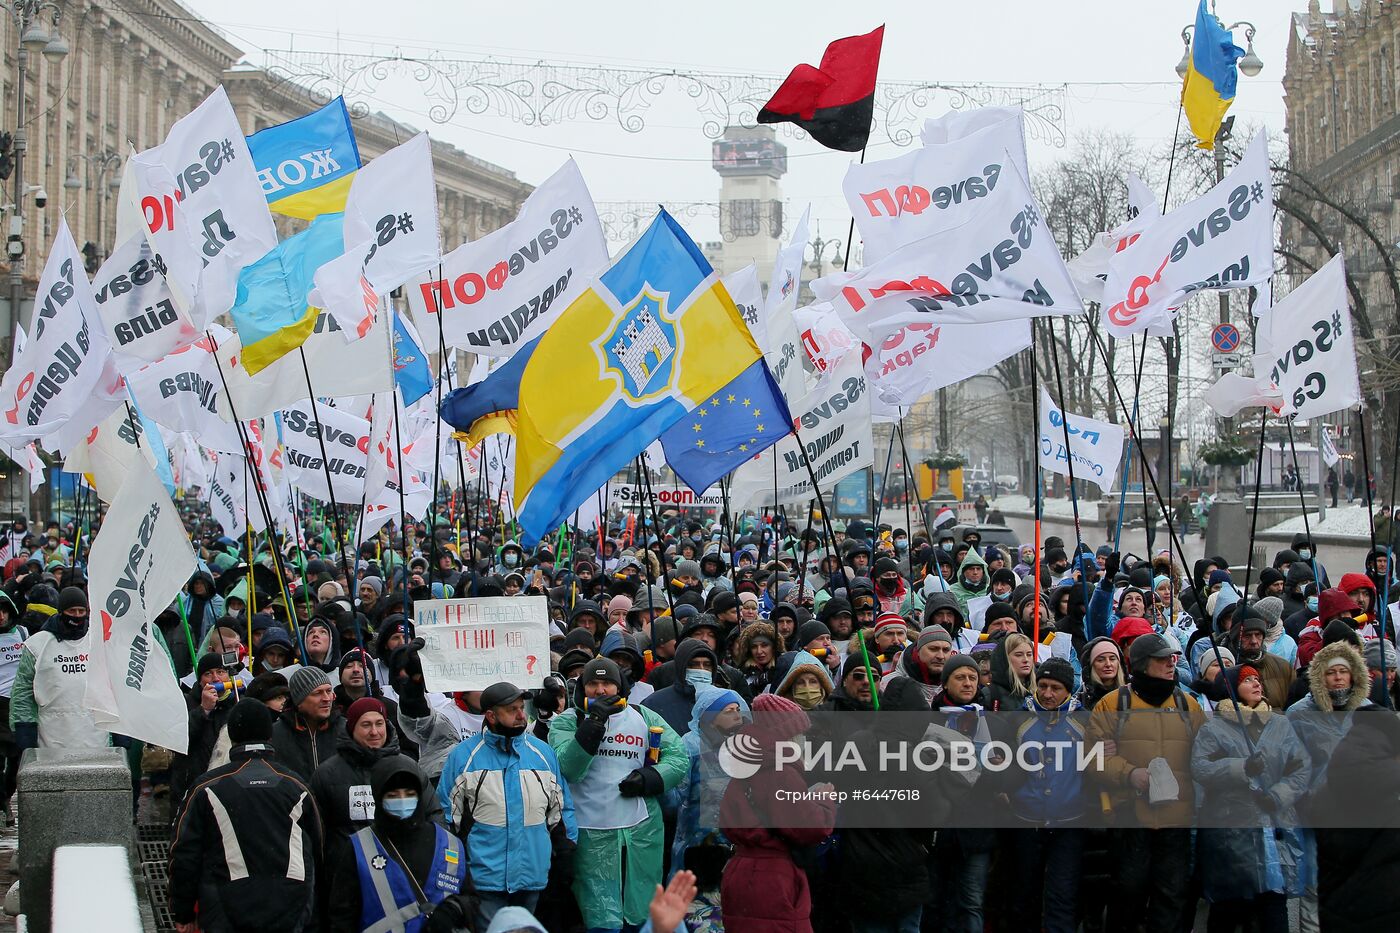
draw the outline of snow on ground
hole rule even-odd
[[[1319,522],[1314,512],[1308,516],[1308,527],[1313,533],[1339,535],[1369,536],[1370,528],[1366,507],[1362,504],[1341,506],[1327,509],[1325,520]],[[1271,532],[1294,533],[1305,531],[1303,516],[1296,516],[1266,529]]]
[[[1021,512],[1030,513],[1033,509],[1032,504],[1027,496],[1002,494],[995,500],[988,499],[990,508],[998,508],[1005,512]],[[1073,502],[1068,498],[1044,498],[1043,503],[1043,514],[1069,518],[1073,516]],[[1080,515],[1097,515],[1097,504],[1080,499],[1079,506]]]

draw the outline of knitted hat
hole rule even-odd
[[[896,613],[885,612],[880,614],[877,618],[874,625],[874,632],[877,636],[885,632],[896,631],[902,634],[907,633],[907,625],[904,619]]]
[[[1215,646],[1205,650],[1198,659],[1199,670],[1203,674],[1210,664],[1217,662],[1217,655]],[[1222,668],[1236,666],[1237,660],[1232,651],[1226,647],[1218,646],[1219,662]]]
[[[761,740],[768,742],[784,741],[802,733],[810,726],[810,720],[806,712],[792,700],[774,694],[764,693],[755,698],[751,708],[754,715],[754,722],[745,729]]]
[[[998,602],[989,606],[985,613],[983,627],[985,632],[992,622],[1005,618],[1015,619],[1016,613],[1014,609],[1005,603]],[[1042,627],[1048,627],[1052,620],[1048,619],[1042,616]]]
[[[952,637],[943,626],[935,624],[921,631],[916,643],[916,650],[935,642],[941,642],[953,645]]]
[[[733,593],[727,590],[721,590],[716,593],[710,609],[712,613],[717,615],[721,613],[737,609],[739,605],[739,598]]]
[[[339,661],[338,670],[343,672],[348,665],[355,662],[361,663],[366,669],[367,676],[372,676],[372,672],[373,668],[370,656],[361,648],[356,647],[349,650],[344,653]]]
[[[1384,647],[1384,660],[1387,671],[1397,671],[1397,650],[1390,642],[1377,639],[1372,639],[1366,643],[1363,653],[1364,659],[1368,669],[1379,671],[1381,667],[1382,658],[1381,654],[1382,646]]]
[[[607,605],[607,613],[610,618],[614,611],[620,610],[625,614],[633,609],[633,600],[627,596],[619,594],[611,599]]]
[[[211,651],[206,653],[200,657],[196,669],[196,678],[202,677],[206,673],[212,670],[219,669],[226,669],[221,653]]]
[[[793,643],[795,647],[804,647],[813,641],[825,636],[830,636],[830,630],[822,621],[813,619],[802,624],[798,629]]]
[[[1231,576],[1228,570],[1216,570],[1211,572],[1207,581],[1208,587],[1232,582]]]
[[[1048,678],[1062,683],[1068,691],[1073,691],[1075,676],[1072,666],[1067,660],[1057,657],[1051,657],[1040,664],[1036,671],[1036,680]]]
[[[373,697],[366,696],[355,701],[347,708],[345,715],[347,732],[353,732],[358,720],[365,714],[369,712],[376,712],[387,721],[387,709],[380,700]]]
[[[317,668],[304,666],[294,671],[289,679],[289,698],[293,706],[299,706],[312,692],[323,686],[330,686],[330,681],[326,673]]]
[[[1276,625],[1280,622],[1284,607],[1282,600],[1277,597],[1269,596],[1258,600],[1250,606],[1251,611],[1263,618],[1270,627]]]
[[[70,609],[82,608],[88,609],[88,599],[86,593],[78,587],[70,586],[63,588],[59,595],[58,604],[58,612],[63,613]]]
[[[951,656],[946,662],[942,671],[941,680],[943,686],[947,686],[954,672],[962,668],[970,668],[976,673],[980,674],[977,662],[968,655],[959,653]]]
[[[1121,653],[1116,644],[1109,638],[1097,638],[1087,646],[1087,657],[1084,663],[1086,667],[1091,665],[1101,655],[1110,653],[1118,656],[1121,664]]]
[[[691,577],[697,579],[702,578],[702,572],[699,562],[694,560],[682,560],[677,563],[674,575],[676,578],[683,577]]]
[[[273,725],[272,713],[264,703],[256,699],[244,698],[237,703],[230,712],[227,721],[227,729],[230,741],[235,745],[268,742],[271,737]]]
[[[593,681],[611,682],[621,690],[624,683],[620,667],[616,662],[608,658],[596,657],[587,663],[579,675],[579,681],[581,685]]]

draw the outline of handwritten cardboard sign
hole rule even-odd
[[[539,689],[549,668],[548,607],[545,596],[485,597],[414,602],[416,633],[426,642],[420,654],[426,688],[431,692],[480,691],[495,683],[505,681],[524,689]]]

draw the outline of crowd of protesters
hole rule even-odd
[[[685,515],[631,516],[524,548],[505,520],[467,522],[445,510],[404,539],[386,532],[358,548],[335,549],[331,521],[303,515],[304,540],[277,552],[224,536],[193,503],[184,507],[201,568],[154,624],[185,690],[190,742],[185,755],[129,747],[134,784],[170,801],[172,914],[180,931],[663,931],[1188,930],[1202,914],[1209,930],[1392,929],[1400,920],[1400,738],[1393,623],[1385,599],[1400,582],[1387,549],[1373,549],[1362,568],[1328,568],[1305,535],[1245,579],[1222,558],[1199,559],[1187,571],[1165,552],[1141,561],[1056,538],[1009,548],[983,544],[975,528],[906,529],[861,521],[794,526],[750,513],[729,524]],[[38,535],[19,520],[10,529],[0,606],[0,683],[7,708],[3,797],[7,821],[21,750],[133,744],[96,726],[83,705],[89,607],[82,557],[89,541],[55,525]],[[727,738],[743,732],[769,758],[779,742],[839,738],[857,745],[922,735],[927,732],[974,741],[1101,743],[1109,752],[1092,772],[1046,767],[1029,776],[972,775],[863,822],[871,802],[838,804],[818,790],[842,787],[842,776],[772,770],[732,781],[714,767]],[[425,684],[412,606],[429,598],[547,596],[552,663],[542,687],[435,693]],[[1375,800],[1372,824],[1309,829],[1301,815],[1325,796]],[[797,799],[780,814],[769,809],[784,790]],[[1009,730],[996,714],[1032,713]]]

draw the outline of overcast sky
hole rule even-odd
[[[268,51],[287,50],[478,59],[487,54],[560,65],[585,63],[753,73],[773,88],[795,63],[817,63],[828,40],[887,25],[881,79],[956,84],[1068,84],[1064,127],[1068,138],[1097,129],[1121,130],[1151,149],[1172,139],[1180,87],[1173,70],[1182,53],[1180,28],[1195,18],[1192,0],[980,0],[974,3],[785,3],[720,0],[690,6],[642,2],[369,2],[365,0],[244,0],[237,4],[207,0],[183,0],[222,29],[253,64],[263,64]],[[684,94],[668,93],[645,114],[646,129],[629,134],[612,121],[581,120],[548,127],[531,127],[496,114],[473,115],[463,107],[445,124],[433,123],[423,88],[406,77],[396,77],[352,97],[538,183],[574,153],[596,200],[679,202],[717,200],[719,179],[710,166],[704,118]],[[1242,122],[1283,130],[1282,73],[1291,9],[1306,9],[1305,0],[1221,0],[1218,13],[1226,23],[1250,19],[1260,28],[1254,44],[1266,67],[1257,78],[1242,78],[1233,111]],[[791,161],[782,192],[796,213],[809,201],[824,236],[844,236],[848,218],[839,181],[853,156],[824,150],[809,140],[784,137]],[[1032,168],[1064,156],[1066,151],[1031,138]],[[876,135],[867,159],[887,158],[906,152]],[[698,240],[715,238],[714,220],[685,221]],[[923,115],[935,116],[948,109],[948,99],[940,96]]]

